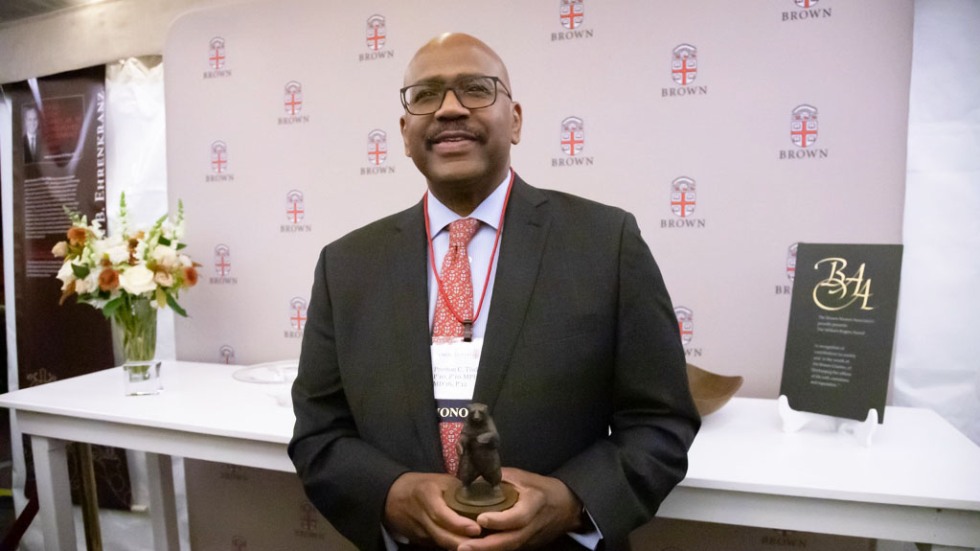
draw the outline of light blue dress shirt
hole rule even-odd
[[[427,191],[428,210],[432,245],[430,254],[434,253],[436,269],[441,272],[443,259],[448,251],[449,243],[449,224],[458,219],[467,218],[475,218],[482,222],[467,247],[473,283],[474,304],[473,311],[476,316],[489,268],[490,276],[482,308],[474,322],[474,338],[482,338],[485,332],[499,252],[499,248],[494,252],[494,244],[510,182],[510,172],[507,177],[470,215],[464,217],[454,212],[439,201],[431,192]],[[428,291],[429,303],[428,318],[431,331],[438,294],[438,285],[431,258],[428,258]]]

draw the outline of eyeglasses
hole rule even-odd
[[[460,79],[451,85],[437,82],[430,82],[411,85],[400,89],[401,103],[408,113],[414,115],[426,115],[434,113],[442,106],[447,92],[452,90],[458,101],[462,106],[468,109],[476,109],[488,107],[494,104],[497,98],[497,86],[499,85],[506,96],[511,99],[511,94],[497,76],[474,76]]]

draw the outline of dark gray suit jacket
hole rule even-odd
[[[496,277],[474,399],[488,404],[501,438],[500,456],[504,465],[560,478],[583,502],[601,530],[607,550],[625,548],[629,531],[653,516],[662,500],[687,472],[686,454],[700,423],[689,393],[677,322],[659,270],[631,214],[563,193],[532,188],[517,177],[506,212]],[[297,378],[292,393],[297,420],[289,451],[311,501],[337,529],[362,549],[381,549],[380,530],[387,489],[404,471],[441,472],[442,465],[431,373],[427,285],[427,247],[422,208],[421,204],[355,231],[324,248],[316,269]]]

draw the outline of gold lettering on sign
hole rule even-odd
[[[819,269],[822,264],[827,264],[829,268],[829,274],[827,278],[818,282],[812,292],[814,303],[820,308],[827,311],[838,311],[846,308],[860,300],[860,310],[874,310],[868,303],[871,296],[871,278],[864,278],[865,265],[863,262],[853,275],[849,276],[844,272],[848,264],[844,258],[831,257],[818,261],[814,266],[814,270]]]

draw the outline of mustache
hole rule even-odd
[[[459,120],[439,122],[427,131],[425,138],[426,142],[430,144],[452,135],[462,135],[476,140],[480,142],[485,142],[485,134],[477,128],[470,127],[466,121]]]

